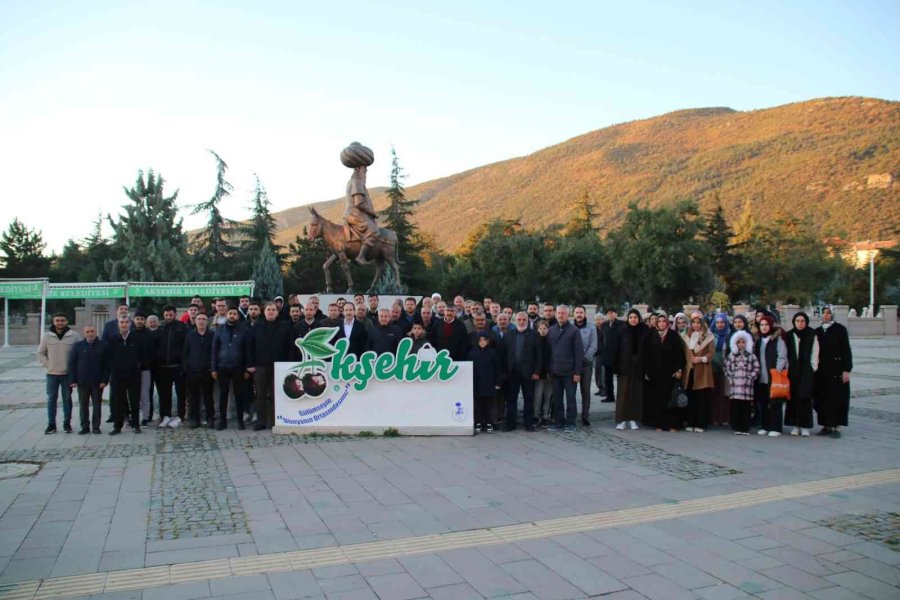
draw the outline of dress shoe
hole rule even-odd
[[[110,436],[117,435],[121,434],[121,428],[115,428],[109,432],[109,434]]]
[[[253,429],[255,431],[262,431],[266,429],[268,429],[267,428],[266,424],[258,422],[254,424]]]
[[[89,428],[83,428],[78,432],[80,436],[81,435],[89,434],[90,432]]]

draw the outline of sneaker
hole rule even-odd
[[[45,435],[50,434],[56,433],[57,429],[55,424],[51,425],[48,425],[44,432]]]
[[[781,436],[781,432],[775,431],[769,431],[767,435],[770,437],[777,437]]]
[[[760,429],[757,431],[757,435],[763,436],[768,434],[768,431],[764,429]]]
[[[162,417],[158,423],[158,428],[163,428],[168,427],[169,423],[170,423],[171,419],[170,417]]]
[[[832,429],[829,433],[830,437],[834,439],[838,439],[841,438],[841,432],[837,429]]]
[[[631,430],[638,430],[639,428],[638,424],[635,421],[631,420],[633,421],[629,421],[629,426]]]
[[[568,424],[564,426],[564,431],[569,432],[573,432],[577,431],[577,427],[573,424]]]
[[[627,423],[628,422],[623,421],[618,424],[617,423],[616,430],[623,431],[626,429]]]
[[[790,432],[790,435],[793,436],[797,436],[800,434],[800,430],[798,427],[794,427]]]
[[[694,427],[687,427],[683,429],[685,430],[683,431],[692,432],[694,431]]]
[[[733,435],[741,435],[744,433],[739,431],[735,431],[734,430]]]
[[[560,431],[564,430],[565,426],[561,424],[550,424],[544,428],[550,431]]]
[[[138,434],[142,433],[141,432],[141,430],[140,426],[134,426],[133,429],[133,433]]]
[[[485,431],[488,433],[492,433],[494,432],[494,428],[493,424],[487,424],[485,427]]]
[[[68,423],[64,423],[63,427],[63,431],[66,433],[72,433],[73,430],[70,424]]]
[[[692,430],[696,433],[701,433],[705,432],[705,429],[698,427],[696,427]]]
[[[179,417],[176,416],[169,421],[167,425],[169,428],[173,428],[174,429],[179,427],[182,421]]]
[[[800,433],[801,437],[810,437],[811,433],[809,429],[803,428],[802,427]]]

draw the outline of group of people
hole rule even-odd
[[[795,314],[790,331],[783,331],[773,314],[759,309],[751,323],[746,317],[717,314],[711,321],[699,312],[671,318],[661,311],[645,315],[631,308],[623,322],[613,308],[589,321],[585,307],[531,303],[518,312],[487,297],[482,303],[457,296],[448,304],[437,293],[418,302],[412,296],[383,307],[378,296],[357,294],[350,299],[340,298],[322,311],[316,295],[303,304],[297,294],[262,302],[243,295],[235,305],[220,297],[208,309],[197,296],[180,318],[174,306],[164,307],[162,320],[121,303],[114,318],[99,333],[94,325],[84,326],[83,337],[69,328],[65,314],[57,314],[37,353],[47,372],[47,434],[56,432],[57,400],[62,394],[64,431],[71,432],[72,392],[78,390],[81,433],[100,433],[102,389],[110,386],[112,436],[128,424],[136,434],[154,419],[154,388],[160,427],[201,426],[223,430],[232,411],[239,430],[251,423],[256,431],[274,426],[274,362],[300,360],[295,341],[318,327],[335,327],[335,340],[346,337],[349,354],[394,352],[403,337],[411,337],[413,353],[428,344],[436,350],[446,350],[452,360],[473,362],[475,432],[517,429],[521,396],[521,424],[527,432],[539,427],[573,430],[577,420],[590,427],[591,395],[615,404],[616,429],[639,429],[639,423],[666,431],[704,432],[711,424],[730,425],[737,434],[747,434],[754,423],[762,435],[778,436],[786,424],[794,435],[810,436],[815,408],[823,433],[838,437],[840,427],[847,424],[852,358],[846,329],[833,321],[830,309],[823,310],[822,326],[813,331],[805,313]],[[789,372],[791,400],[771,398],[772,370]]]

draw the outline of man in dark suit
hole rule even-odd
[[[268,302],[264,309],[264,319],[259,321],[250,331],[248,347],[247,371],[253,374],[253,378],[256,396],[257,421],[253,429],[259,431],[272,428],[275,424],[274,405],[274,363],[285,359],[288,352],[288,339],[290,326],[287,322],[279,319],[279,313],[275,302]]]
[[[467,331],[465,325],[456,317],[457,313],[452,309],[447,308],[444,313],[444,317],[442,321],[435,323],[433,331],[433,343],[437,351],[444,350],[448,350],[450,356],[453,361],[466,361],[468,357],[470,346]]]
[[[541,357],[537,332],[529,327],[528,313],[520,312],[515,317],[516,327],[507,331],[503,338],[505,364],[503,365],[507,375],[508,393],[506,400],[506,422],[504,430],[510,431],[516,428],[516,421],[519,390],[521,389],[524,401],[523,422],[526,431],[534,431],[534,382],[540,379]]]
[[[356,309],[352,303],[346,303],[343,308],[343,319],[338,327],[338,331],[334,339],[335,341],[342,338],[348,339],[348,353],[354,355],[358,359],[362,353],[366,351],[368,341],[368,337],[365,325],[355,318]]]

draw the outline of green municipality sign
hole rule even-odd
[[[149,283],[129,283],[128,288],[128,297],[137,298],[141,297],[148,298],[189,297],[194,295],[209,296],[231,296],[250,295],[252,287],[251,281],[244,283],[163,283],[159,284]]]
[[[10,299],[42,299],[44,282],[42,281],[21,281],[17,282],[9,281],[0,281],[0,297]]]
[[[78,285],[68,286],[64,284],[59,285],[55,284],[50,284],[48,294],[48,299],[112,299],[121,298],[126,295],[126,285],[108,285],[84,286]]]

